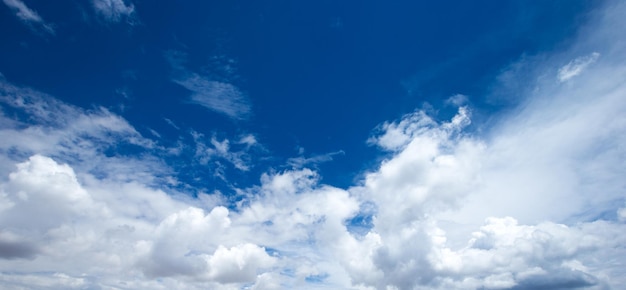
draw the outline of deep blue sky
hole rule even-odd
[[[13,83],[38,89],[71,104],[86,108],[102,106],[124,117],[144,135],[151,136],[149,129],[159,132],[163,146],[173,146],[179,141],[190,142],[190,129],[208,136],[232,139],[242,134],[253,134],[264,148],[255,153],[252,171],[227,170],[236,183],[249,184],[270,167],[281,171],[287,158],[298,156],[298,148],[303,148],[305,157],[340,151],[331,162],[319,164],[324,181],[342,187],[350,186],[358,174],[371,167],[379,153],[365,142],[375,127],[386,120],[393,120],[429,102],[444,120],[456,109],[444,106],[444,100],[457,93],[469,96],[479,121],[507,106],[515,96],[496,96],[494,78],[509,64],[522,56],[559,49],[565,45],[594,3],[587,1],[395,1],[391,3],[376,1],[195,1],[181,3],[170,1],[135,1],[133,14],[108,18],[94,10],[89,1],[69,1],[52,5],[49,1],[28,1],[27,5],[45,21],[53,24],[54,34],[14,17],[15,12],[2,6],[0,22],[0,72]],[[190,91],[173,81],[178,73],[170,61],[173,54],[182,58],[184,69],[210,79],[234,85],[249,99],[250,113],[242,120],[190,103]],[[220,181],[206,178],[215,168],[192,165],[193,153],[183,158],[166,158],[177,170],[183,182],[194,183],[201,179],[200,187],[224,189]],[[167,124],[166,118],[174,122],[179,130]]]

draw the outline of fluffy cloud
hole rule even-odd
[[[623,161],[626,153],[620,144],[626,141],[626,120],[621,112],[626,110],[623,57],[614,55],[616,48],[623,56],[623,46],[610,44],[614,31],[608,28],[600,36],[583,34],[580,47],[553,57],[545,56],[525,78],[533,80],[534,90],[522,100],[516,112],[497,118],[488,132],[480,137],[464,132],[463,127],[470,125],[468,108],[462,107],[450,121],[440,122],[423,110],[404,116],[399,121],[383,123],[369,142],[394,154],[366,176],[363,185],[350,189],[362,200],[370,201],[376,206],[371,229],[361,240],[345,242],[367,259],[359,264],[343,261],[353,283],[377,289],[611,289],[621,286],[623,273],[619,262],[610,255],[623,255],[623,226],[614,217],[624,199]],[[599,49],[581,43],[604,44],[611,47],[613,60],[600,59],[594,54],[584,60],[576,57],[559,73],[570,78],[577,75],[576,83],[544,77],[546,71],[555,71],[561,60],[582,50]],[[599,27],[614,21],[613,10],[601,16]],[[607,263],[598,263],[598,256],[606,257]]]
[[[231,283],[254,282],[261,269],[271,267],[274,261],[261,246],[249,243],[227,246],[235,241],[225,241],[220,237],[230,228],[229,209],[217,206],[205,214],[203,209],[180,202],[162,192],[152,190],[136,185],[128,185],[117,190],[108,190],[101,184],[95,184],[97,189],[80,184],[72,167],[37,154],[25,162],[19,164],[2,188],[3,195],[1,216],[2,226],[0,252],[5,262],[0,263],[1,271],[55,271],[57,276],[39,275],[41,279],[56,280],[65,277],[83,281],[75,286],[94,285],[116,285],[142,277],[152,278],[191,277],[203,283]],[[17,286],[20,279],[28,276],[5,276],[4,284]],[[114,277],[122,277],[117,281],[109,280]],[[90,273],[86,278],[82,273]]]

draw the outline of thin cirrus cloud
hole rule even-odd
[[[571,61],[559,69],[557,77],[558,77],[559,81],[563,82],[568,80],[580,74],[590,65],[597,61],[601,54],[594,52],[587,56],[579,57]]]
[[[175,79],[175,82],[192,92],[191,97],[191,102],[202,106],[213,111],[223,114],[234,119],[246,119],[251,112],[251,107],[250,102],[246,95],[237,87],[229,83],[219,81],[211,80],[195,73],[191,73],[179,79]]]
[[[531,80],[532,91],[525,92],[519,105],[479,133],[468,131],[473,111],[466,101],[450,103],[459,107],[455,117],[442,121],[420,110],[377,126],[368,141],[390,155],[351,187],[343,189],[320,183],[322,175],[306,167],[262,173],[257,185],[237,189],[245,199],[228,209],[219,196],[198,193],[196,198],[155,183],[167,169],[158,159],[155,142],[139,134],[125,119],[105,110],[80,110],[35,91],[2,82],[0,124],[2,177],[0,184],[0,284],[3,288],[82,289],[86,288],[137,289],[619,289],[625,284],[626,232],[624,213],[626,118],[625,50],[612,42],[621,35],[626,5],[618,2],[596,13],[590,27],[577,38],[578,46],[557,55],[545,55],[528,70],[506,77]],[[559,81],[559,67],[595,50],[603,56],[570,81]],[[121,156],[113,160],[102,152],[121,141],[144,149],[143,159]],[[213,137],[206,146],[214,154],[231,152],[229,143]],[[248,134],[237,141],[242,147],[256,146],[256,138]],[[93,169],[109,163],[124,163],[124,167],[110,166],[106,176]],[[115,177],[134,171],[124,179]]]
[[[124,19],[133,17],[135,13],[135,9],[133,3],[126,4],[124,0],[93,0],[92,3],[94,8],[96,12],[106,20],[110,22],[119,22]]]
[[[50,34],[54,34],[55,33],[54,29],[52,25],[44,21],[39,14],[35,11],[31,9],[23,2],[19,0],[3,0],[4,4],[13,10],[16,14],[16,15],[20,20],[34,29],[40,27],[46,32]]]
[[[251,115],[251,103],[247,95],[238,87],[228,81],[233,70],[231,63],[219,64],[217,70],[223,70],[228,73],[219,80],[190,71],[185,65],[186,59],[186,54],[178,51],[168,51],[165,55],[173,70],[174,76],[171,80],[191,92],[190,103],[202,106],[210,110],[227,116],[235,120],[245,120]]]
[[[346,153],[342,150],[336,151],[323,154],[319,154],[308,157],[302,156],[294,157],[287,159],[286,164],[294,168],[302,168],[306,166],[313,167],[313,168],[317,165],[321,163],[329,162],[333,160],[335,156],[339,155],[343,155]]]

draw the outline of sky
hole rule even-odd
[[[233,0],[199,1],[85,0],[64,1],[2,0],[0,7],[0,289],[512,289],[618,289],[626,284],[626,81],[626,2],[617,0],[493,1],[245,1]]]

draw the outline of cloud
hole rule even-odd
[[[470,113],[467,107],[460,107],[457,115],[449,122],[438,126],[435,120],[424,111],[420,110],[414,112],[403,117],[400,122],[385,122],[375,130],[383,133],[369,138],[368,143],[378,145],[381,149],[398,152],[402,150],[418,137],[425,134],[431,137],[444,137],[449,136],[460,130],[471,122],[469,117]]]
[[[249,134],[241,137],[239,141],[233,144],[226,138],[220,141],[213,135],[208,143],[204,141],[205,137],[203,134],[194,131],[192,134],[196,145],[195,152],[195,156],[198,160],[200,164],[205,164],[214,159],[221,159],[225,160],[231,164],[237,169],[241,171],[249,171],[252,166],[251,162],[252,157],[249,153],[253,146],[258,146],[255,137]],[[231,146],[235,145],[236,149]]]
[[[580,74],[590,65],[597,61],[601,54],[595,52],[587,56],[577,58],[571,61],[559,69],[557,77],[558,77],[559,81],[563,82],[568,80]]]
[[[346,153],[341,150],[324,154],[314,155],[310,157],[306,157],[302,156],[290,158],[287,161],[287,165],[288,165],[294,168],[302,168],[305,166],[315,167],[318,164],[326,162],[329,162],[333,160],[333,156],[339,155],[343,155]]]
[[[618,218],[623,221],[626,221],[626,208],[620,208],[617,212]]]
[[[460,107],[467,104],[469,102],[469,98],[467,96],[460,94],[455,94],[447,99],[445,102],[448,105],[454,105],[452,106]]]
[[[226,115],[234,119],[243,119],[247,118],[251,111],[249,101],[246,95],[235,86],[229,83],[210,80],[197,74],[193,73],[181,79],[177,79],[175,82],[192,92],[191,98],[191,102],[200,105],[209,109]]]
[[[626,121],[622,112],[626,109],[623,54],[588,67],[575,83],[559,84],[543,77],[546,72],[556,71],[558,60],[577,52],[571,51],[552,57],[544,56],[524,78],[534,80],[527,85],[533,88],[520,103],[516,111],[499,117],[489,132],[481,136],[464,132],[463,128],[471,122],[469,108],[461,107],[451,121],[438,121],[423,111],[417,111],[396,121],[382,123],[368,142],[394,154],[366,176],[364,186],[351,189],[362,199],[371,201],[376,207],[371,228],[365,239],[350,246],[366,256],[363,267],[344,261],[354,283],[374,288],[423,289],[617,289],[622,282],[621,262],[607,257],[610,262],[599,266],[597,256],[624,255],[623,248],[615,245],[624,242],[623,224],[614,218],[602,219],[605,215],[612,217],[624,200],[623,189],[626,184],[622,177],[626,172],[621,164],[626,152],[620,144],[626,141]],[[579,60],[562,72],[578,74],[583,69],[576,66],[588,62]],[[608,39],[615,36],[603,31]]]
[[[133,3],[126,4],[124,0],[92,0],[93,6],[96,12],[106,20],[110,22],[119,22],[123,19],[129,19],[135,16],[135,9]]]
[[[168,51],[165,56],[174,70],[174,77],[172,81],[180,85],[191,92],[191,103],[199,105],[218,113],[223,114],[233,119],[240,120],[245,120],[251,115],[251,104],[247,95],[238,87],[231,82],[237,78],[234,66],[234,60],[221,56],[217,56],[212,58],[211,68],[213,77],[198,74],[185,67],[186,57],[184,53],[177,51]]]
[[[166,170],[159,161],[147,156],[142,160],[138,158],[130,158],[122,162],[120,155],[106,156],[102,152],[125,146],[140,148],[144,150],[158,149],[153,141],[144,137],[138,132],[124,119],[103,108],[97,108],[86,110],[63,103],[52,97],[30,89],[17,87],[3,80],[0,83],[0,104],[10,112],[19,113],[17,118],[0,115],[0,135],[3,140],[0,149],[5,153],[4,157],[14,161],[36,154],[43,154],[64,160],[80,166],[82,170],[111,178],[134,179],[142,177],[152,179],[151,174],[163,174]],[[9,169],[5,164],[2,172],[6,174]]]
[[[274,261],[263,248],[250,243],[228,246],[221,243],[232,243],[219,237],[230,228],[229,210],[215,205],[208,214],[203,209],[185,204],[162,192],[149,189],[133,183],[120,184],[97,181],[80,182],[72,168],[43,156],[35,155],[19,164],[2,188],[10,204],[0,212],[2,229],[2,250],[9,248],[21,250],[1,257],[5,259],[32,258],[36,256],[36,262],[11,264],[0,263],[3,273],[9,270],[13,272],[51,270],[71,278],[96,280],[78,285],[115,283],[111,287],[118,287],[125,282],[107,280],[115,276],[122,277],[121,281],[132,281],[134,276],[139,275],[155,278],[190,276],[207,283],[231,283],[254,282],[259,269],[270,267]],[[77,259],[69,264],[63,263],[66,259]],[[84,271],[96,276],[81,276]],[[19,240],[28,241],[17,246]],[[40,273],[41,278],[50,277]],[[116,186],[115,191],[107,186]],[[3,280],[10,285],[11,281]]]
[[[244,244],[244,245],[233,247],[228,249],[222,246],[218,247],[213,256],[208,258],[208,262],[210,270],[209,275],[210,278],[221,283],[232,283],[255,282],[257,275],[257,269],[262,268],[268,268],[273,264],[275,259],[269,256],[262,247],[252,244]]]
[[[8,232],[3,232],[0,236],[0,258],[7,259],[15,259],[19,258],[32,259],[38,254],[38,248],[28,241],[24,240],[12,233]]]
[[[4,4],[6,5],[14,11],[19,19],[31,27],[36,26],[40,26],[45,31],[50,34],[54,34],[55,32],[53,26],[50,24],[45,22],[37,12],[31,9],[23,2],[19,0],[3,0]]]

